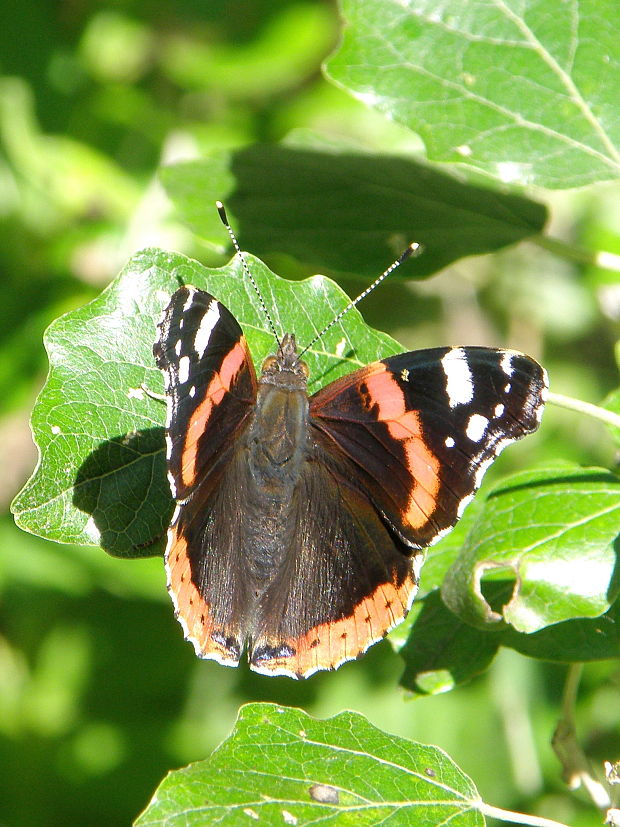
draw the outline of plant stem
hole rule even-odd
[[[594,777],[590,764],[578,741],[576,732],[575,711],[578,689],[583,667],[582,663],[574,663],[569,666],[565,683],[562,701],[561,716],[552,739],[552,746],[563,768],[563,778],[571,790],[577,790],[582,784],[596,806],[603,810],[610,806],[610,799],[606,787]]]
[[[590,416],[616,428],[620,428],[620,415],[608,410],[587,402],[552,392],[548,392],[547,400],[553,404]]]
[[[568,260],[574,261],[583,264],[598,267],[616,272],[620,272],[620,256],[616,254],[606,251],[592,251],[570,245],[560,240],[541,235],[529,239],[540,247],[547,250],[553,254]]]
[[[477,808],[483,815],[494,818],[501,821],[526,825],[530,827],[568,827],[563,823],[543,817],[525,814],[496,807],[489,805],[484,802],[480,802]]]

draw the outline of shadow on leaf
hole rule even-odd
[[[74,486],[73,505],[90,516],[89,530],[93,540],[111,555],[122,557],[136,557],[162,555],[165,542],[165,534],[172,515],[173,505],[166,473],[164,428],[152,428],[115,437],[101,444],[87,458],[79,469]]]
[[[483,631],[466,624],[448,609],[442,601],[438,590],[434,590],[413,605],[417,615],[406,643],[398,652],[405,661],[405,668],[400,680],[401,686],[418,694],[433,694],[450,689],[470,679],[485,670],[493,659],[501,642],[501,629]]]

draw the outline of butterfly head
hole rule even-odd
[[[284,334],[276,353],[266,358],[262,367],[261,383],[280,385],[284,383],[291,388],[305,389],[309,372],[306,363],[299,360],[296,342],[294,334]]]

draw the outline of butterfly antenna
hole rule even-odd
[[[220,219],[226,228],[233,245],[238,255],[244,272],[250,281],[258,297],[262,309],[274,336],[280,347],[281,341],[276,330],[274,323],[256,281],[251,272],[246,262],[235,235],[229,223],[223,203],[218,200],[216,206]]]
[[[404,262],[413,255],[419,255],[423,249],[418,242],[412,242],[390,266],[379,276],[362,292],[344,308],[323,328],[299,354],[297,361],[319,340],[320,340],[329,329],[341,320],[344,315],[346,314],[360,302],[397,268]]]

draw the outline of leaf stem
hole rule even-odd
[[[582,784],[595,805],[603,810],[610,806],[610,800],[609,795],[604,785],[594,777],[590,764],[578,741],[576,730],[575,711],[578,689],[583,667],[583,663],[574,663],[569,666],[563,693],[561,715],[552,739],[552,747],[563,768],[563,777],[570,790],[577,790]]]
[[[582,264],[594,266],[616,272],[620,272],[620,255],[606,251],[593,251],[571,245],[557,239],[542,235],[538,235],[530,239],[533,243],[559,257]]]
[[[620,415],[613,412],[590,403],[560,394],[548,392],[547,400],[553,404],[590,416],[616,428],[620,428]]]
[[[543,817],[525,814],[519,812],[511,811],[489,805],[484,802],[480,802],[476,808],[484,815],[501,821],[526,825],[530,827],[567,827],[566,824],[550,819]]]

